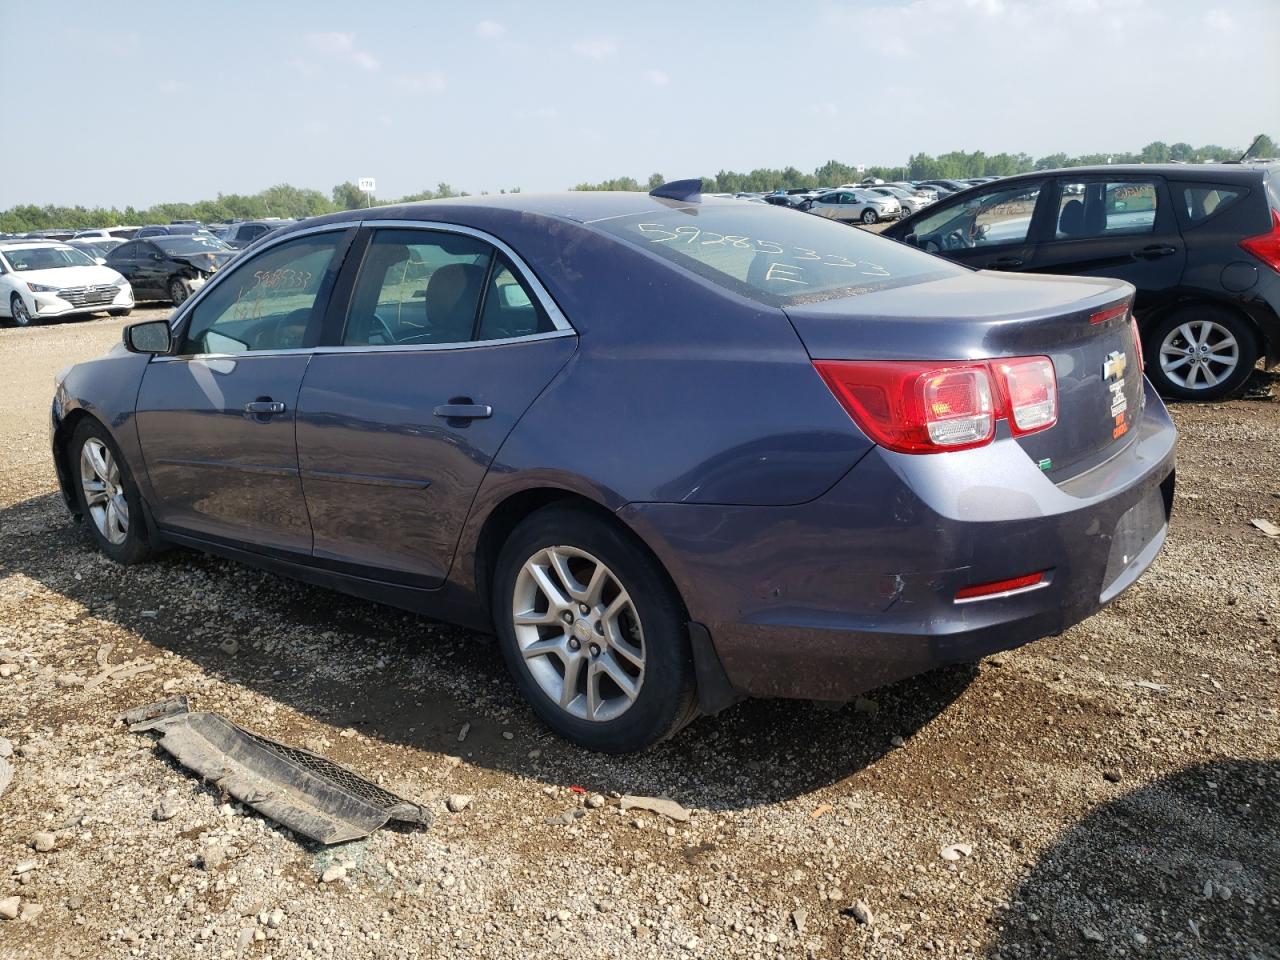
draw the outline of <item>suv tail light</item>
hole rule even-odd
[[[1239,241],[1239,246],[1255,256],[1272,269],[1280,273],[1280,212],[1272,208],[1271,212],[1272,222],[1272,230],[1267,233]]]
[[[996,420],[1007,419],[1014,435],[1020,436],[1046,429],[1057,423],[1057,385],[1053,364],[1046,356],[970,362],[816,360],[815,368],[854,422],[877,444],[898,452],[918,454],[968,449],[985,445],[994,439]]]

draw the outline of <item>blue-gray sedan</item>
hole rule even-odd
[[[112,354],[72,368],[58,384],[52,412],[53,455],[65,500],[109,557],[131,564],[174,542],[496,634],[517,685],[549,727],[591,750],[640,750],[744,695],[842,700],[904,676],[1056,634],[1098,610],[1141,575],[1163,544],[1173,496],[1175,429],[1144,376],[1124,282],[976,272],[854,228],[769,205],[703,198],[687,185],[655,192],[483,197],[356,211],[305,221],[256,243],[164,321],[133,324]]]

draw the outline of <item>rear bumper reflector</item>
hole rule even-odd
[[[1031,591],[1048,585],[1046,570],[1013,578],[965,587],[957,591],[954,602],[959,603],[972,602],[978,600],[994,599]]]

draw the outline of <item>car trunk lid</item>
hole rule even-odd
[[[975,272],[848,297],[824,299],[784,307],[811,357],[817,360],[893,360],[976,361],[1012,357],[1048,356],[1057,378],[1058,420],[1053,427],[1015,439],[1025,451],[1054,481],[1067,480],[1111,457],[1133,438],[1129,428],[1140,414],[1144,396],[1140,357],[1128,313],[1134,288],[1116,280]],[[997,428],[997,438],[1010,436],[1007,422]]]

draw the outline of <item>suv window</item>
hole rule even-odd
[[[422,230],[380,230],[375,233],[362,264],[344,330],[343,345],[375,346],[466,342],[471,341],[493,251],[489,244],[470,236]]]
[[[481,319],[476,338],[481,341],[513,338],[554,331],[554,325],[534,296],[518,277],[505,257],[499,256],[484,296]]]
[[[1043,186],[1042,180],[1029,183],[1021,183],[967,196],[960,203],[949,203],[915,221],[914,231],[920,243],[936,243],[941,250],[955,250],[1025,241],[1029,232],[1033,214]]]
[[[1062,180],[1055,234],[1056,239],[1071,239],[1115,235],[1152,233],[1154,229],[1158,200],[1158,191],[1154,181],[1131,181],[1115,182]]]
[[[316,344],[325,300],[322,296],[337,247],[344,235],[342,231],[305,236],[281,244],[229,269],[217,284],[194,308],[183,339],[181,354],[222,353],[303,348]]]
[[[1197,224],[1219,213],[1242,196],[1242,189],[1208,184],[1187,185],[1182,191],[1183,203],[1189,223]]]

